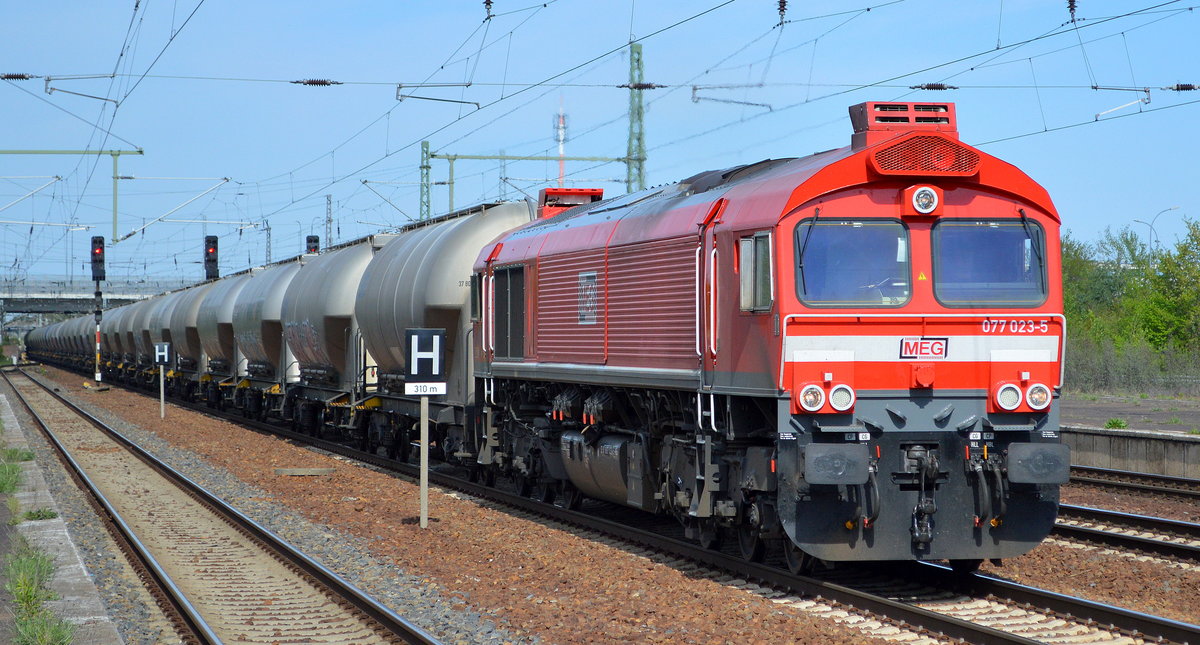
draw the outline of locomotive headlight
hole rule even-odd
[[[1043,410],[1050,404],[1051,398],[1051,394],[1049,388],[1043,384],[1039,383],[1035,383],[1027,388],[1025,397],[1029,406],[1036,410]]]
[[[1021,390],[1017,386],[1010,383],[1004,385],[997,391],[996,398],[997,405],[1002,409],[1010,411],[1015,409],[1020,405],[1022,398]]]
[[[841,384],[834,387],[829,394],[829,399],[831,407],[840,412],[845,411],[852,407],[855,401],[855,394],[852,388],[845,384]]]
[[[800,399],[801,406],[806,410],[810,412],[815,412],[819,410],[823,407],[825,399],[825,393],[819,386],[810,384],[806,386],[801,390]]]
[[[928,214],[932,212],[937,208],[939,200],[937,192],[933,188],[925,186],[917,189],[912,195],[912,204],[914,209],[919,213],[924,214]]]

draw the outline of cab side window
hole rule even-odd
[[[740,290],[740,307],[743,311],[758,312],[770,311],[772,304],[773,285],[772,258],[772,237],[769,231],[738,239]]]

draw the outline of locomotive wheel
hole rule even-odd
[[[745,560],[749,562],[762,562],[766,553],[765,545],[765,541],[757,529],[746,524],[741,524],[737,529],[737,536],[740,555]]]
[[[563,508],[574,511],[580,510],[584,497],[583,493],[571,483],[568,482],[563,485],[562,502]]]
[[[982,559],[961,559],[959,560],[950,560],[949,563],[952,570],[955,574],[964,576],[976,572],[982,563]]]
[[[815,563],[815,559],[795,545],[789,538],[783,537],[783,550],[784,558],[789,570],[794,574],[799,575],[805,575],[811,572]]]

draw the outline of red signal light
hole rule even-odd
[[[91,243],[92,255],[90,259],[93,280],[100,281],[106,278],[105,271],[104,240],[104,236],[92,236]]]

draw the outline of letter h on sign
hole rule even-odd
[[[445,394],[445,359],[444,355],[445,337],[445,329],[406,329],[407,346],[405,378],[407,394]],[[419,384],[427,384],[434,387],[414,387]]]
[[[160,365],[166,365],[170,363],[170,343],[155,343],[155,352],[154,363]]]

